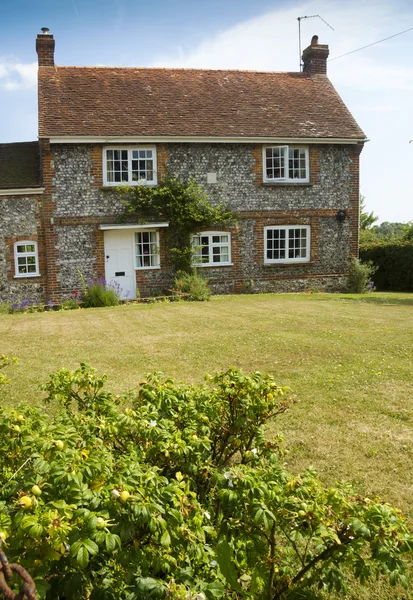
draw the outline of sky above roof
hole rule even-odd
[[[359,0],[315,2],[264,0],[155,0],[150,3],[143,0],[0,0],[2,19],[2,34],[0,40],[0,142],[27,141],[37,138],[37,110],[35,38],[41,27],[49,27],[56,40],[56,65],[154,66],[285,71],[299,71],[298,17],[320,15],[334,30],[317,17],[301,20],[302,50],[308,45],[313,34],[318,34],[320,43],[330,44],[328,75],[350,110],[370,140],[361,154],[361,193],[365,196],[368,210],[373,210],[382,221],[413,221],[413,176],[413,127],[413,69],[411,62],[413,47],[413,30],[366,49],[335,60],[343,54],[413,27],[413,5],[410,0]]]

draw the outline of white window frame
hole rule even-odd
[[[310,262],[311,234],[311,228],[307,225],[276,225],[264,227],[264,264],[298,263]],[[268,231],[273,231],[276,230],[285,230],[286,252],[286,257],[278,259],[270,258],[267,257],[267,242],[268,240],[267,235]],[[306,229],[306,243],[305,247],[306,253],[305,257],[298,257],[288,258],[288,249],[289,231],[296,229]]]
[[[198,257],[194,254],[193,261],[194,266],[201,267],[218,267],[232,265],[231,258],[231,233],[227,231],[202,231],[191,235],[191,243],[194,248],[198,248],[200,246],[194,243],[196,238],[207,237],[209,238],[208,247],[209,248],[208,255],[208,261],[197,262]],[[228,247],[228,261],[213,262],[213,248],[223,248]],[[213,236],[228,236],[228,242],[213,242]]]
[[[15,278],[24,278],[40,276],[39,268],[38,249],[38,242],[31,240],[22,240],[14,243],[14,250],[15,272]],[[35,271],[31,272],[24,273],[20,273],[19,270],[18,258],[32,258],[33,256],[35,259]],[[32,251],[18,252],[18,246],[33,246],[34,250]],[[26,260],[26,262],[26,268],[28,265]]]
[[[262,153],[263,159],[263,181],[267,183],[309,183],[309,150],[307,146],[287,145],[267,145],[263,147]],[[285,163],[284,170],[284,177],[267,177],[267,158],[266,151],[269,149],[274,149],[277,148],[284,151],[284,159]],[[300,150],[305,152],[305,162],[306,176],[303,178],[289,178],[289,150]]]
[[[156,146],[138,145],[121,145],[117,146],[105,146],[102,153],[103,161],[103,186],[113,186],[128,185],[133,186],[142,185],[146,185],[150,186],[157,185],[157,157]],[[128,169],[128,182],[116,182],[108,181],[107,158],[107,151],[112,151],[110,150],[127,151]],[[153,180],[148,181],[143,179],[137,180],[132,180],[132,151],[146,150],[145,151],[151,150],[153,154]]]
[[[154,229],[143,229],[134,232],[133,237],[134,250],[135,270],[147,270],[160,269],[160,260],[159,231]],[[155,263],[147,266],[138,266],[137,262],[138,260],[138,256],[145,256],[143,255],[138,255],[137,250],[138,244],[143,244],[144,242],[137,242],[138,236],[145,233],[155,234],[155,242],[145,242],[151,244],[149,245],[156,244],[156,251],[147,255],[151,258],[151,263],[153,258],[155,258],[154,262]]]

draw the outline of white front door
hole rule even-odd
[[[119,291],[119,295],[121,299],[132,298],[136,298],[136,282],[134,258],[134,233],[130,230],[109,230],[104,232],[105,271],[105,278],[108,283],[114,285]]]

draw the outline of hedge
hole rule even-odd
[[[381,290],[400,291],[409,292],[413,291],[413,241],[394,241],[390,242],[382,241],[377,241],[360,244],[360,259],[363,261],[371,261],[379,268],[374,276],[374,282],[377,289]]]

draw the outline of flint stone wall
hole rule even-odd
[[[309,264],[264,265],[263,251],[257,252],[257,242],[260,235],[262,247],[263,226],[277,223],[276,212],[350,209],[353,182],[350,168],[352,161],[350,149],[346,146],[320,145],[319,171],[316,182],[306,185],[263,185],[254,174],[255,161],[252,144],[177,144],[165,144],[169,157],[166,167],[172,172],[184,177],[192,177],[204,187],[213,203],[225,202],[239,217],[237,232],[239,243],[237,254],[233,252],[234,267],[204,268],[215,292],[239,292],[253,280],[255,290],[270,291],[295,291],[311,287],[345,289],[345,277],[323,278],[323,275],[342,274],[347,271],[350,257],[351,231],[348,218],[341,224],[333,217],[305,216],[299,223],[311,225],[311,236],[317,236],[316,259]],[[123,202],[114,192],[101,190],[95,179],[96,166],[91,158],[92,145],[60,145],[54,147],[55,190],[52,199],[55,204],[54,217],[60,220],[57,228],[57,264],[60,269],[59,277],[63,294],[68,295],[79,286],[78,270],[90,278],[98,277],[95,236],[98,222],[119,221],[123,210]],[[143,287],[152,291],[170,285],[170,270],[161,270],[138,272],[137,284],[144,282]],[[207,184],[207,173],[216,173],[217,184]],[[63,224],[66,218],[79,219],[79,224],[69,225]],[[259,218],[247,213],[260,212]]]
[[[32,238],[37,236],[37,230],[39,223],[37,216],[40,196],[11,196],[9,197],[0,197],[0,301],[20,302],[26,299],[32,303],[41,303],[44,299],[43,294],[44,290],[40,283],[38,278],[15,278],[12,270],[10,254],[14,252],[13,243],[8,240],[15,238]]]

